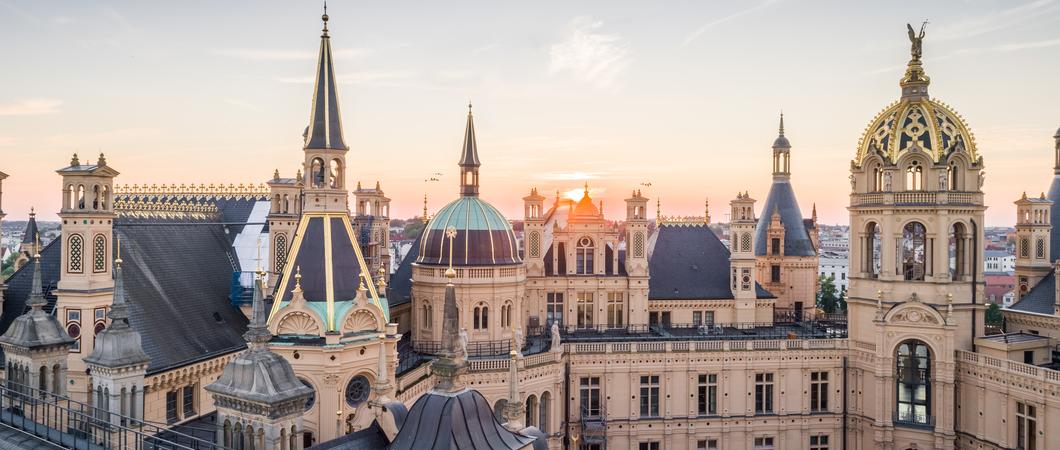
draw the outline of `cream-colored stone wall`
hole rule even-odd
[[[223,371],[225,365],[240,352],[234,352],[222,356],[166,371],[148,375],[144,378],[144,420],[160,426],[168,423],[166,397],[167,392],[177,392],[177,423],[182,423],[212,413],[215,409],[211,395],[203,388],[218,379]],[[194,401],[195,413],[192,414],[184,410],[182,391],[187,385],[195,388]]]
[[[819,258],[815,256],[776,256],[768,255],[756,257],[757,279],[761,286],[776,297],[776,308],[794,308],[796,302],[801,302],[803,310],[812,309],[816,306],[816,296],[818,288]],[[771,280],[771,270],[772,265],[780,265],[780,282],[774,284]]]
[[[525,285],[525,269],[522,265],[504,266],[462,267],[456,269],[456,276],[453,280],[455,288],[460,327],[467,331],[469,342],[482,342],[511,340],[514,327],[524,327],[524,320],[521,316]],[[418,342],[432,341],[441,342],[443,335],[443,322],[445,287],[448,279],[444,277],[445,267],[414,264],[412,292],[412,320],[413,338]],[[487,326],[479,329],[474,328],[474,307],[488,306]],[[511,324],[502,323],[502,309],[505,305],[511,307]],[[430,323],[424,321],[424,309],[429,305],[432,312]]]

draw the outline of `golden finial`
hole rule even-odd
[[[453,243],[457,234],[456,228],[451,226],[446,229],[446,236],[449,241],[449,266],[445,272],[445,276],[450,279],[455,278],[456,274],[455,270],[453,268]]]
[[[120,235],[116,237],[116,255],[115,264],[120,265],[121,265],[123,261],[121,257],[121,240]]]
[[[300,266],[296,266],[296,273],[294,277],[295,281],[295,290],[300,291],[301,291],[301,286],[300,282],[302,277],[300,270]]]

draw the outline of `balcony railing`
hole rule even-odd
[[[892,415],[892,422],[897,425],[915,427],[934,428],[935,424],[935,416],[912,413],[903,413],[896,411]]]
[[[903,191],[899,192],[876,192],[852,194],[851,206],[880,206],[887,205],[902,206],[925,205],[983,205],[983,194],[979,192],[957,191]]]
[[[0,422],[63,448],[81,449],[157,449],[192,450],[222,450],[225,448],[211,441],[201,439],[92,406],[61,396],[9,381],[0,387]]]

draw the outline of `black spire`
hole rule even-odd
[[[463,147],[459,164],[461,176],[461,195],[477,196],[479,192],[478,169],[481,164],[478,157],[476,137],[475,134],[471,103],[469,101],[468,108],[468,114]]]
[[[305,148],[348,150],[343,138],[338,100],[337,86],[335,79],[332,54],[327,24],[329,19],[325,8],[325,12],[322,16],[323,25],[314,92],[310,123],[305,135]]]

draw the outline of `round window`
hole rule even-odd
[[[298,378],[303,385],[311,390],[311,393],[307,399],[304,409],[305,411],[309,411],[313,407],[315,403],[316,391],[310,383],[304,379]]]
[[[72,323],[68,325],[67,329],[68,335],[72,338],[78,338],[80,334],[80,327],[77,323]]]
[[[352,378],[347,384],[345,392],[345,397],[347,404],[351,407],[356,407],[368,399],[370,384],[366,377],[359,375]]]

